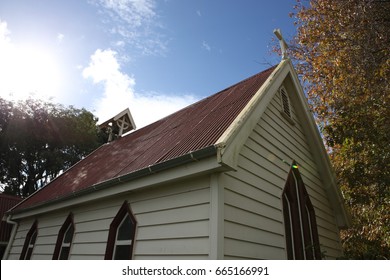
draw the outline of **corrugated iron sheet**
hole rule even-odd
[[[155,164],[160,163],[215,144],[218,139],[230,125],[276,67],[272,67],[226,89],[189,106],[150,125],[133,132],[124,137],[102,146],[89,155],[46,186],[28,198],[16,208],[19,210],[59,198],[68,196],[75,192],[86,189],[91,186],[118,176],[128,174]]]

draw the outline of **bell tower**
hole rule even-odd
[[[120,137],[124,134],[131,131],[132,130],[136,129],[136,126],[132,117],[130,110],[127,108],[115,116],[111,118],[99,125],[100,129],[108,129],[109,135],[108,142],[110,142],[115,139]]]

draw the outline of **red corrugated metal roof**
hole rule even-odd
[[[113,142],[103,145],[86,157],[46,186],[28,198],[15,208],[19,210],[31,207],[35,205],[65,197],[86,189],[92,185],[148,167],[213,145],[229,126],[273,71],[276,67],[272,67],[213,95],[191,105],[150,125],[135,131]]]

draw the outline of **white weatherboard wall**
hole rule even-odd
[[[239,153],[237,172],[226,172],[221,178],[221,183],[225,188],[224,197],[225,204],[224,223],[224,253],[226,259],[286,259],[285,240],[281,196],[285,184],[292,160],[296,160],[299,165],[299,169],[315,210],[321,249],[326,258],[336,258],[342,254],[339,234],[334,215],[319,175],[318,169],[312,155],[300,121],[297,116],[294,108],[292,108],[292,115],[295,125],[291,125],[280,113],[281,105],[279,93],[275,93],[274,97]]]
[[[36,218],[38,222],[38,234],[33,252],[32,259],[52,259],[58,232],[71,210],[74,218],[75,230],[74,240],[70,253],[70,259],[104,259],[109,228],[110,224],[120,208],[124,200],[128,201],[137,222],[136,240],[134,250],[134,259],[205,259],[209,258],[210,245],[209,240],[210,188],[209,190],[210,176],[202,176],[202,177],[173,184],[162,185],[148,190],[134,192],[118,197],[101,200],[70,209],[66,209],[30,219],[23,219],[20,224],[8,259],[19,259],[26,236]]]
[[[209,175],[198,179],[190,179],[169,188],[163,186],[159,187],[153,192],[140,195],[137,199],[132,201],[132,209],[137,219],[138,227],[136,235],[135,254],[135,259],[207,259],[209,254],[209,201],[210,203]]]

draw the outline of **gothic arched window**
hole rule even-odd
[[[135,218],[129,208],[127,201],[125,201],[110,225],[110,227],[105,255],[105,259],[124,260],[132,259],[132,255],[135,235],[136,226],[136,222]]]
[[[287,250],[287,255],[288,259],[321,259],[321,255],[318,236],[315,212],[312,204],[295,161],[294,161],[291,167],[282,195],[283,210]]]
[[[53,255],[53,259],[67,260],[69,257],[70,250],[72,243],[74,232],[75,230],[73,221],[73,217],[72,213],[70,213],[61,228],[59,232],[56,244],[55,250]]]

